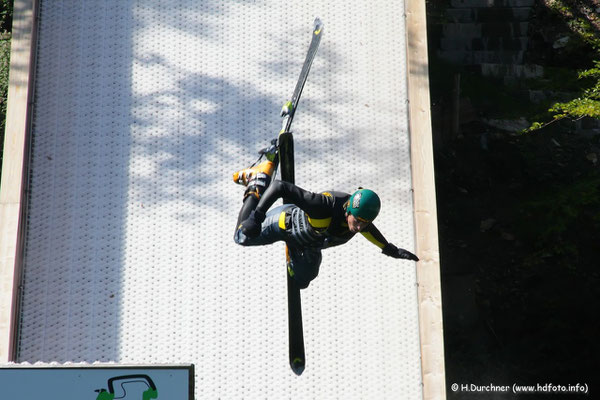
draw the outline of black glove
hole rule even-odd
[[[250,238],[256,237],[260,234],[261,230],[261,225],[265,218],[265,213],[257,210],[253,210],[247,219],[241,223],[241,230],[243,234]]]
[[[382,250],[383,254],[394,258],[411,260],[414,261],[419,261],[418,257],[412,253],[406,250],[399,248],[389,242]]]

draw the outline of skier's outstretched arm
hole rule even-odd
[[[365,238],[378,247],[382,249],[389,243],[382,234],[376,227],[373,223],[370,223],[361,233]]]
[[[402,259],[406,259],[414,261],[419,261],[418,257],[414,254],[404,249],[399,248],[392,244],[387,241],[381,233],[372,222],[361,234],[371,242],[377,246],[382,249],[383,254],[395,258]]]

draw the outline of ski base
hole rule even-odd
[[[293,372],[298,376],[302,374],[305,368],[305,354],[303,333],[300,290],[295,281],[288,273],[287,276],[288,300],[288,312],[289,334],[289,356],[290,366]]]
[[[301,94],[320,42],[323,25],[318,17],[314,23],[312,38],[306,58],[291,100],[285,103],[281,112],[282,120],[282,127],[278,137],[278,159],[280,168],[281,180],[291,183],[295,182],[294,154],[293,137],[290,129],[300,98]],[[289,342],[289,360],[292,371],[297,375],[301,375],[305,368],[305,352],[303,330],[300,288],[290,272],[286,272],[287,278],[288,312]],[[286,256],[287,270],[291,271],[289,250],[286,244]]]

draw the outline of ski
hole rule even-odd
[[[291,100],[285,103],[280,114],[283,118],[282,128],[280,133],[289,132],[290,127],[298,104],[307,78],[314,59],[321,40],[323,29],[323,22],[317,17],[314,22],[311,41],[300,75],[292,96]]]
[[[291,100],[285,103],[282,109],[281,115],[283,119],[281,130],[278,137],[279,159],[281,180],[294,183],[295,177],[293,139],[290,129],[297,106],[321,39],[323,25],[320,19],[316,17],[314,25],[310,46]],[[289,250],[286,244],[287,284],[288,309],[289,349],[289,358],[290,366],[295,374],[301,375],[305,368],[305,353],[300,289],[292,275]]]

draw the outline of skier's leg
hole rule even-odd
[[[273,208],[267,212],[265,220],[262,224],[262,227],[260,235],[254,238],[249,238],[243,234],[239,228],[236,231],[234,235],[234,241],[238,244],[245,246],[254,246],[270,244],[286,239],[285,225],[282,226],[281,220],[285,217],[286,210],[294,206],[290,204],[286,204]]]
[[[274,170],[274,162],[267,160],[256,166],[234,173],[234,182],[245,185],[246,189],[244,193],[243,205],[239,212],[236,227],[249,216],[250,212],[255,209],[262,194],[271,182],[271,176]]]
[[[259,196],[250,195],[244,194],[243,204],[238,214],[236,225],[236,232],[238,231],[241,223],[246,219],[247,219],[250,214],[256,207],[259,201]]]
[[[288,249],[290,258],[290,263],[288,272],[296,281],[301,289],[307,288],[312,280],[318,276],[320,264],[322,259],[321,249],[312,248],[305,248],[293,247],[288,245]]]
[[[246,186],[243,199],[243,204],[238,214],[236,226],[236,233],[239,228],[241,222],[245,220],[256,207],[261,196],[269,185],[277,163],[277,149],[273,141],[271,146],[258,152],[265,155],[267,159],[259,164],[255,166],[238,171],[233,174],[233,182]]]

